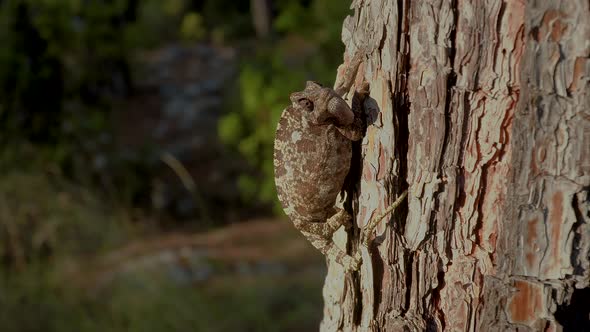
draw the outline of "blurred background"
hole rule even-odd
[[[276,123],[292,91],[302,90],[309,78],[332,86],[344,49],[340,36],[342,21],[349,12],[347,0],[0,0],[0,291],[0,331],[316,331],[322,312],[321,289],[325,272],[324,261],[283,216],[275,196],[272,166],[272,144]]]

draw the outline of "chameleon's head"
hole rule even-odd
[[[315,106],[314,101],[317,102],[320,96],[320,92],[323,87],[318,83],[312,81],[308,81],[305,90],[299,92],[295,92],[290,95],[290,99],[294,108],[300,111],[309,113],[314,111]]]
[[[315,124],[321,125],[326,124],[347,125],[353,122],[354,116],[350,109],[344,100],[334,92],[334,90],[323,86],[318,83],[311,81],[307,81],[305,90],[291,94],[290,98],[292,105],[295,109],[308,115],[305,117]]]

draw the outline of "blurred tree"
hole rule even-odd
[[[32,20],[31,9],[28,3],[23,2],[5,1],[1,10],[2,32],[0,32],[0,41],[4,46],[0,52],[0,122],[3,126],[2,131],[4,137],[8,134],[24,134],[34,141],[54,140],[59,128],[64,88],[62,63],[56,54],[50,50],[50,42],[44,39]]]
[[[271,4],[270,0],[251,0],[251,7],[252,19],[254,27],[256,34],[259,38],[265,38],[269,36],[271,32],[272,17],[271,8]]]

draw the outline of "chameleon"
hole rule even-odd
[[[364,83],[353,95],[350,108],[344,97],[349,93],[363,59],[362,55],[357,54],[350,61],[341,80],[336,82],[334,88],[325,87],[315,81],[307,81],[304,91],[295,92],[290,95],[291,105],[284,110],[278,122],[275,138],[273,159],[277,194],[285,213],[301,233],[321,252],[328,258],[342,265],[346,270],[353,271],[358,270],[362,261],[360,253],[349,255],[335,244],[332,237],[334,232],[343,226],[348,230],[352,225],[352,218],[347,211],[335,206],[350,168],[352,156],[352,142],[362,139],[366,130],[365,117],[362,110],[362,102],[368,94],[368,84]],[[361,235],[362,244],[368,245],[370,233],[381,219],[401,202],[402,196],[383,213],[368,223]]]

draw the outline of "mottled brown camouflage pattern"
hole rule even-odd
[[[351,164],[352,148],[351,140],[361,139],[364,133],[362,116],[360,110],[353,111],[336,91],[313,82],[308,82],[304,91],[293,93],[291,97],[292,104],[283,113],[278,124],[275,141],[274,154],[275,180],[279,199],[286,213],[295,225],[312,244],[328,257],[333,259],[348,269],[357,269],[360,263],[360,257],[352,257],[341,251],[333,242],[332,235],[341,225],[349,226],[351,218],[346,212],[334,206]],[[352,83],[350,78],[346,84],[349,90]],[[358,63],[354,63],[354,73],[358,67]],[[344,85],[341,91],[349,92]]]

